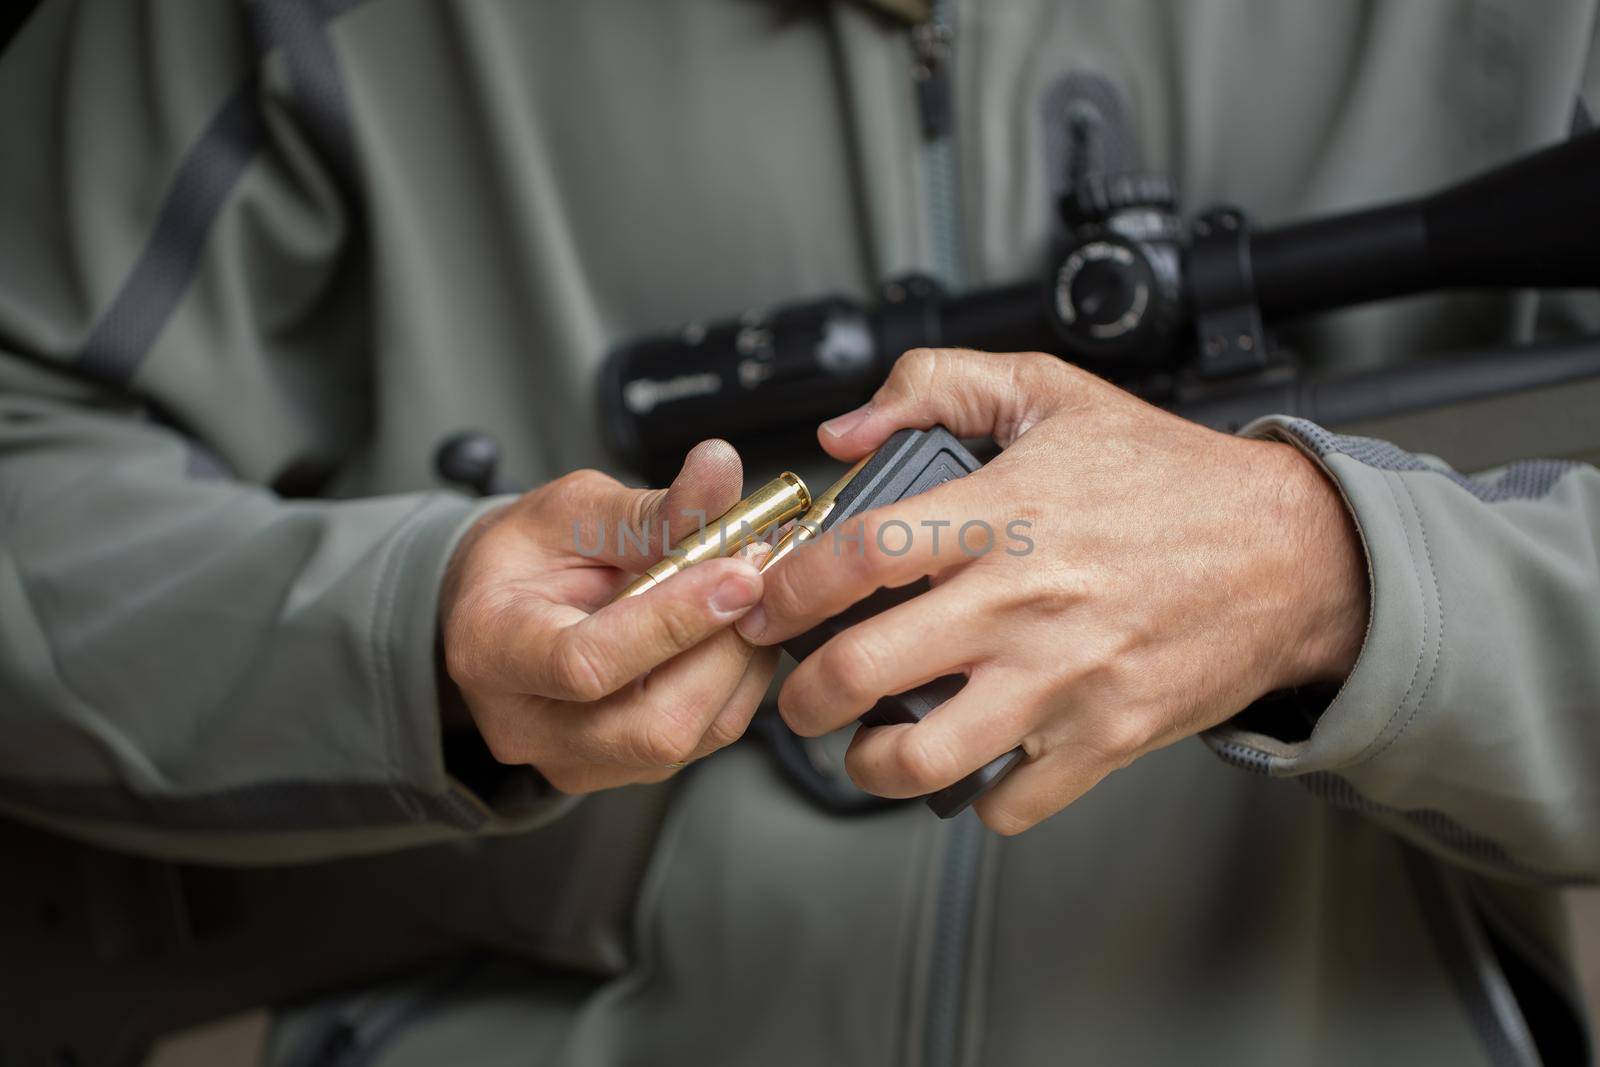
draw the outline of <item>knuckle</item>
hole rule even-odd
[[[550,786],[558,792],[567,795],[580,795],[589,791],[588,777],[578,769],[564,766],[539,768],[540,774]]]
[[[769,618],[790,617],[800,614],[803,602],[800,593],[798,574],[805,569],[810,556],[798,554],[783,565],[763,572],[763,606]]]
[[[930,348],[915,349],[915,357],[908,366],[906,383],[910,394],[914,400],[921,401],[932,395],[937,385],[945,355],[942,350]]]
[[[895,362],[887,379],[875,398],[876,402],[905,402],[914,406],[920,399],[929,395],[938,377],[942,354],[937,348],[920,347],[905,351]]]
[[[556,479],[544,487],[542,495],[544,499],[553,503],[562,510],[569,510],[574,503],[590,499],[596,495],[619,484],[612,477],[592,468],[586,468],[570,472]]]
[[[797,687],[787,682],[780,691],[778,698],[778,710],[781,717],[791,730],[802,736],[816,736],[823,732],[824,728],[820,722],[814,720],[814,711],[802,694],[798,694]]]
[[[592,642],[579,637],[568,637],[560,642],[552,658],[550,674],[556,693],[551,694],[567,700],[586,703],[599,700],[608,695],[612,688],[607,683],[603,658]]]
[[[1036,379],[1059,378],[1068,365],[1060,358],[1041,352],[1033,351],[1017,355],[1016,360],[1019,371],[1024,375]]]
[[[919,730],[914,729],[908,732],[897,753],[898,770],[908,783],[925,792],[940,788],[959,777],[959,764],[955,754],[947,744]]]
[[[461,682],[477,679],[482,669],[486,642],[483,633],[486,628],[486,608],[481,590],[461,590],[441,623],[445,667],[453,680]]]
[[[444,667],[449,679],[462,689],[475,688],[483,679],[483,653],[480,645],[472,640],[456,639],[446,641],[444,652]]]
[[[586,762],[614,767],[623,766],[633,766],[641,762],[637,749],[637,742],[630,728],[626,725],[613,720],[603,720],[598,723],[586,723],[578,729],[572,739],[572,746]]]
[[[1111,765],[1119,769],[1125,767],[1141,754],[1154,737],[1154,731],[1151,724],[1145,716],[1131,713],[1109,715],[1100,725],[1098,741],[1095,746]]]
[[[875,684],[881,675],[888,658],[877,639],[865,634],[844,635],[823,648],[821,669],[825,682],[858,702],[874,695]]]
[[[673,604],[658,615],[660,630],[667,650],[676,652],[688,649],[697,643],[702,635],[699,613],[685,604]]]
[[[738,740],[742,733],[738,726],[737,722],[728,722],[719,718],[707,731],[697,747],[697,751],[713,752],[724,748]]]
[[[1018,835],[1035,825],[1038,820],[1023,815],[1007,808],[991,808],[979,812],[981,821],[991,830],[999,835],[1009,837]]]
[[[664,715],[653,718],[638,734],[634,748],[638,764],[642,766],[657,767],[687,761],[693,753],[700,739],[698,733],[691,729],[684,718],[679,716]]]
[[[852,576],[862,583],[871,582],[876,583],[878,576],[892,568],[899,557],[897,550],[907,537],[902,521],[883,515],[868,515],[862,521],[860,550],[850,553],[850,569]]]
[[[1034,395],[1061,387],[1064,363],[1058,359],[1036,351],[1019,356],[1013,366],[1013,373],[1018,392],[1024,396]]]
[[[658,505],[666,499],[667,490],[652,490],[633,493],[628,502],[626,524],[631,530],[643,535],[654,549],[665,547],[654,542],[653,520]]]
[[[905,352],[895,365],[894,373],[908,379],[923,379],[936,371],[940,360],[940,351],[931,347],[916,347]]]
[[[1019,401],[1033,413],[1026,416],[1029,422],[1035,421],[1039,405],[1044,404],[1047,408],[1053,403],[1063,400],[1089,376],[1078,368],[1058,357],[1046,353],[1030,352],[1017,357],[1013,372]]]
[[[443,656],[444,672],[463,691],[494,688],[497,657],[491,641],[482,627],[468,618],[454,618],[444,641]]]
[[[782,565],[763,572],[763,598],[761,602],[770,624],[776,621],[801,622],[822,617],[835,609],[839,593],[837,583],[839,571],[847,573],[855,552],[849,543],[831,541],[825,545],[819,537],[815,547],[801,551]]]
[[[503,765],[519,765],[529,763],[528,754],[518,737],[490,722],[479,729],[486,747],[495,761]]]
[[[621,484],[611,476],[594,468],[582,468],[562,476],[557,483],[569,491],[582,493],[599,489],[611,488]]]

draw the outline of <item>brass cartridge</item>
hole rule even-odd
[[[775,565],[793,551],[817,535],[821,530],[824,522],[835,506],[838,495],[855,477],[874,454],[869,454],[859,460],[825,491],[816,497],[807,512],[795,522],[758,566],[763,571]]]
[[[809,490],[797,475],[786,471],[674,546],[663,559],[650,567],[620,591],[613,600],[637,595],[690,566],[708,559],[733,555],[774,527],[807,511],[813,503]]]

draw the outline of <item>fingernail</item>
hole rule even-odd
[[[749,562],[759,569],[762,558],[771,553],[773,546],[762,540],[757,540],[746,546],[738,552],[736,557]]]
[[[756,602],[760,595],[758,584],[747,577],[739,576],[731,576],[722,580],[715,589],[710,599],[710,605],[715,612],[726,615],[741,611]]]
[[[851,411],[821,423],[821,431],[832,437],[841,437],[859,426],[868,417],[870,405],[864,405]]]
[[[758,604],[744,615],[736,624],[737,631],[748,641],[753,643],[759,640],[766,630],[767,622],[764,608]]]

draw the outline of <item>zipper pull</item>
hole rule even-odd
[[[927,141],[940,140],[948,134],[952,120],[952,106],[948,68],[952,34],[951,27],[943,21],[931,19],[912,26],[911,36],[914,58],[912,75],[916,94],[922,135]]]

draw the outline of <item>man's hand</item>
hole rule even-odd
[[[770,683],[777,650],[754,649],[729,627],[762,596],[762,577],[747,559],[717,559],[698,564],[639,596],[607,603],[632,576],[660,558],[666,547],[738,500],[742,471],[738,456],[726,442],[709,441],[692,450],[670,490],[633,490],[594,470],[579,471],[552,482],[487,515],[456,548],[441,590],[440,619],[446,669],[491,752],[502,762],[533,765],[562,792],[581,793],[635,782],[656,781],[741,736]],[[619,527],[650,537],[645,548],[619,537]]]
[[[979,472],[864,516],[862,528],[820,537],[767,574],[764,602],[738,623],[750,640],[767,646],[804,631],[876,590],[931,577],[934,589],[837,635],[792,672],[780,694],[780,711],[798,733],[815,736],[847,724],[884,696],[957,671],[970,676],[965,689],[919,724],[862,729],[849,750],[846,768],[862,788],[889,797],[916,796],[945,787],[1020,744],[1030,758],[976,806],[985,823],[1003,833],[1017,833],[1065,807],[1109,773],[1145,753],[1218,724],[1269,691],[1347,676],[1360,649],[1368,613],[1364,552],[1336,488],[1291,445],[1226,436],[1179,419],[1053,357],[919,349],[905,355],[869,404],[824,424],[819,435],[827,451],[845,461],[867,454],[899,428],[944,425],[961,437],[992,436],[1005,451]],[[957,534],[970,519],[985,522],[994,540],[986,555],[983,527],[970,527],[963,547]]]

